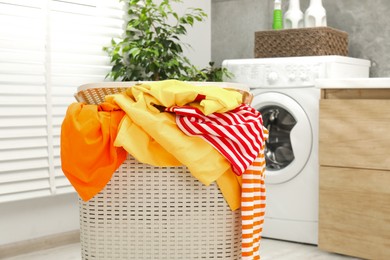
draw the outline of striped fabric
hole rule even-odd
[[[241,211],[242,221],[242,260],[251,260],[260,259],[260,243],[262,228],[264,220],[266,192],[264,179],[265,163],[264,151],[265,141],[268,137],[268,130],[263,127],[262,115],[255,109],[247,104],[243,104],[235,109],[225,113],[216,113],[206,116],[197,108],[187,106],[179,107],[178,106],[167,108],[166,111],[176,113],[176,122],[179,128],[185,133],[190,136],[200,136],[212,145],[231,163],[233,171],[238,175],[242,175]]]
[[[262,118],[260,112],[245,103],[235,109],[225,113],[216,113],[205,116],[198,108],[187,106],[174,106],[166,109],[167,112],[174,112],[176,115],[176,122],[179,128],[186,134],[190,136],[198,136],[204,139],[220,152],[230,163],[235,174],[240,176],[256,158],[261,149],[261,144],[264,139]]]
[[[255,160],[251,166],[249,166],[242,176],[242,188],[241,205],[242,227],[242,260],[251,260],[260,259],[260,243],[262,228],[264,220],[266,195],[265,184],[265,177],[264,173],[265,169],[265,163],[264,152],[260,152],[259,156]]]

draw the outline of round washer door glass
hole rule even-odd
[[[288,96],[281,93],[267,92],[255,96],[253,100],[252,105],[262,114],[264,126],[269,130],[269,137],[266,143],[265,153],[266,163],[266,182],[271,183],[280,183],[288,181],[300,173],[300,172],[306,164],[311,154],[313,134],[310,122],[304,110],[295,100]]]

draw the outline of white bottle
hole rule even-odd
[[[289,5],[289,7],[284,17],[284,29],[300,28],[304,27],[304,19],[303,21],[304,16],[303,13],[300,8],[300,0],[290,0]]]
[[[326,11],[322,4],[322,0],[310,0],[310,4],[308,8],[305,12],[304,19],[305,27],[316,27],[327,26],[326,13]]]

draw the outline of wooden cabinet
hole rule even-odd
[[[320,123],[319,127],[320,135],[319,151],[320,169],[319,233],[319,247],[324,250],[369,259],[390,259],[390,89],[323,89],[320,104]]]

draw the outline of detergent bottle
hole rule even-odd
[[[304,16],[303,13],[300,8],[300,0],[290,0],[288,9],[284,16],[284,29],[300,28],[304,27],[304,19],[303,21]]]
[[[310,0],[310,4],[306,11],[305,10],[304,21],[305,27],[316,27],[327,26],[326,11],[322,4],[322,0]]]
[[[281,5],[282,0],[275,0],[274,3],[273,19],[273,23],[272,28],[275,30],[283,29],[283,21]]]

